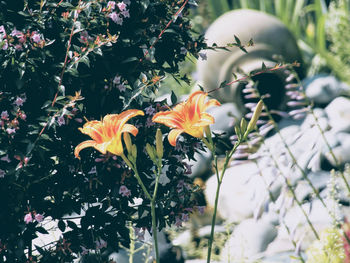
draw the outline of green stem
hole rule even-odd
[[[330,145],[326,137],[325,136],[324,132],[319,124],[318,119],[313,110],[311,108],[311,113],[315,121],[317,127],[326,145],[331,156],[334,161],[335,165],[340,173],[341,177],[345,184],[348,191],[348,197],[350,194],[350,186],[346,178],[345,177],[343,170],[341,167],[341,166]]]
[[[152,200],[151,203],[151,207],[152,225],[152,233],[154,241],[155,252],[156,258],[156,263],[159,263],[159,252],[158,247],[157,230],[156,214],[155,207],[155,200]]]
[[[211,224],[211,230],[210,237],[208,241],[208,248],[207,263],[210,263],[211,253],[213,240],[214,234],[215,224],[216,220],[217,208],[218,203],[219,195],[220,190],[221,182],[218,181],[218,185],[216,190],[216,194],[214,207],[214,211]]]
[[[133,229],[132,224],[133,223],[129,222],[129,229],[130,233],[129,231],[130,242],[129,257],[129,263],[133,263],[133,256],[135,252],[135,236],[134,236],[135,234]]]
[[[141,179],[139,175],[136,167],[136,163],[133,165],[129,160],[123,153],[121,156],[125,163],[134,171],[136,179],[143,190],[147,198],[150,200],[151,204],[151,208],[152,226],[152,233],[154,241],[155,252],[156,256],[156,263],[159,263],[159,252],[158,248],[157,231],[157,224],[156,217],[155,204],[158,187],[160,174],[161,172],[161,165],[162,164],[158,165],[158,171],[156,175],[156,179],[154,191],[152,198],[151,196]]]
[[[313,109],[313,104],[307,96],[305,90],[306,89],[302,86],[301,81],[298,75],[295,71],[294,74],[298,83],[302,89],[302,93],[305,98],[306,103],[310,106],[310,112],[314,119],[317,127],[326,145],[331,156],[334,161],[335,165],[339,171],[348,191],[348,197],[350,194],[350,186],[346,178],[345,177],[344,172],[340,165],[340,164],[333,151],[326,137],[324,132],[319,123],[318,117],[316,115]]]
[[[152,233],[154,241],[155,252],[156,258],[156,263],[159,263],[159,251],[158,247],[157,230],[157,224],[155,206],[156,205],[155,203],[157,195],[158,187],[159,183],[159,179],[161,172],[161,162],[159,162],[157,171],[155,185],[152,199],[151,200],[151,208],[152,226]]]
[[[152,200],[152,198],[147,189],[143,183],[139,175],[135,164],[135,168],[134,166],[124,154],[121,155],[121,156],[125,163],[134,171],[135,175],[135,176],[137,180],[144,192],[146,196],[149,200]]]
[[[210,263],[212,246],[214,237],[214,232],[216,219],[217,209],[219,197],[220,189],[223,178],[230,160],[233,154],[241,143],[243,141],[238,141],[234,146],[230,153],[226,153],[225,163],[220,176],[218,168],[217,159],[217,155],[213,151],[214,157],[215,171],[218,185],[217,185],[215,201],[214,206],[214,210],[211,225],[211,231],[208,243],[207,263]]]
[[[311,181],[308,177],[304,169],[300,166],[291,150],[289,146],[286,142],[280,131],[277,124],[273,118],[265,102],[262,103],[264,103],[264,107],[266,111],[268,117],[274,127],[274,129],[280,138],[284,146],[292,160],[294,166],[295,165],[301,173],[302,177],[309,185],[316,196],[320,201],[325,208],[327,209],[327,207],[323,199],[320,195],[318,190],[315,187]]]
[[[302,204],[298,199],[292,185],[290,183],[287,178],[284,174],[277,161],[273,155],[268,147],[266,147],[269,154],[276,168],[277,168],[284,179],[287,186],[290,192],[292,193],[293,197],[293,198],[301,210],[307,222],[315,236],[318,240],[320,239],[318,234],[312,223],[309,218],[309,217],[302,206]],[[266,146],[264,142],[262,143]]]

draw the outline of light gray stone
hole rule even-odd
[[[329,172],[323,171],[319,171],[317,172],[312,172],[308,174],[307,173],[307,177],[310,181],[316,190],[317,188],[318,192],[327,187],[327,183],[329,182],[330,177]],[[314,192],[311,186],[310,187],[310,183],[305,180],[300,180],[302,181],[299,181],[295,190],[296,195],[299,201],[300,200],[301,201],[307,198],[314,196]]]
[[[266,250],[267,246],[274,240],[277,235],[277,229],[272,223],[267,220],[262,219],[257,221],[253,219],[246,219],[239,224],[234,230],[231,236],[225,245],[221,255],[222,260],[226,262],[246,262],[242,260],[254,260],[260,257],[262,252]]]
[[[303,85],[306,90],[306,95],[317,104],[327,104],[331,101],[337,97],[348,94],[350,93],[350,87],[346,84],[340,81],[333,76],[322,74],[303,80]]]
[[[228,168],[224,177],[221,187],[218,205],[218,213],[225,219],[230,221],[239,222],[244,219],[253,216],[256,209],[263,209],[262,201],[264,202],[268,200],[268,194],[264,180],[259,174],[259,171],[255,163],[251,162],[246,163]],[[207,180],[205,192],[208,203],[212,207],[214,206],[217,183],[216,174]]]
[[[229,136],[233,134],[234,132],[234,127],[233,127],[236,122],[236,120],[241,118],[241,114],[234,103],[226,103],[224,104],[223,104],[219,107],[213,107],[208,109],[208,113],[213,116],[215,120],[214,124],[210,125],[212,132],[220,133],[224,132]]]
[[[328,148],[325,151],[324,155],[327,160],[335,167],[337,166],[336,161],[339,165],[343,165],[350,162],[350,134],[348,133],[339,133],[335,134],[335,137],[339,143],[339,145],[332,147],[332,151],[334,155],[334,158]]]
[[[197,152],[193,155],[195,160],[185,160],[186,163],[191,166],[191,170],[192,172],[189,176],[192,178],[202,177],[211,173],[212,163],[212,156],[211,152],[207,150],[208,151],[201,151]]]
[[[339,97],[335,99],[325,108],[325,110],[329,119],[329,123],[332,128],[333,132],[350,132],[350,99],[348,98],[343,97]]]

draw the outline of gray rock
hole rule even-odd
[[[158,244],[160,260],[161,262],[176,263],[183,263],[184,261],[181,251],[179,250],[175,252],[174,249],[175,248],[172,244],[167,238],[164,232],[158,232]],[[153,239],[147,231],[145,234],[144,241],[140,242],[136,241],[135,245],[135,249],[139,249],[134,255],[133,262],[137,263],[142,262],[153,262],[152,259],[154,256],[154,252],[151,246],[153,243]],[[109,259],[119,263],[129,263],[129,253],[123,248],[118,251],[120,252],[115,252],[109,255]]]
[[[273,255],[267,256],[262,259],[262,263],[282,263],[280,262],[287,263],[295,263],[299,261],[293,259],[293,257],[297,257],[296,253],[293,251],[286,252],[278,253]],[[303,257],[304,259],[306,258],[304,257]]]
[[[332,147],[332,151],[334,155],[334,158],[328,148],[324,150],[324,155],[327,160],[335,167],[337,166],[336,161],[339,165],[343,165],[350,162],[350,134],[348,133],[337,133],[336,135],[335,133],[335,138],[339,143],[339,145],[335,146]]]
[[[217,133],[221,133],[225,132],[228,136],[232,135],[234,133],[234,129],[233,127],[236,122],[236,120],[240,118],[241,114],[234,103],[226,103],[224,104],[223,104],[219,107],[213,107],[208,109],[208,113],[213,116],[215,120],[214,124],[210,125],[210,127],[212,131]]]
[[[172,239],[172,244],[176,246],[185,246],[188,244],[190,244],[192,237],[191,232],[190,230],[186,230],[178,236],[173,240]],[[209,237],[210,235],[211,229],[211,225],[206,225],[208,226],[201,227],[198,231],[198,236],[196,236],[202,238],[205,237]],[[227,230],[225,226],[221,225],[216,225],[215,228],[215,233],[225,233]]]
[[[326,188],[330,178],[329,172],[323,171],[319,171],[317,172],[312,172],[308,174],[307,173],[307,177],[310,181],[316,190],[320,191]],[[305,180],[300,180],[302,181],[299,181],[295,190],[296,195],[299,201],[300,200],[301,201],[307,198],[314,196],[314,192],[312,188],[309,183]]]
[[[300,246],[301,250],[305,250],[311,243],[311,242],[316,239],[302,212],[300,208],[296,204],[288,210],[283,218],[283,223],[278,230],[278,234],[276,238],[268,247],[264,255],[273,255],[284,252],[289,251],[294,251],[294,247],[291,241],[293,239],[296,243],[300,242]],[[333,220],[329,213],[329,209],[331,209],[334,205],[334,203],[330,201],[326,202],[328,208],[325,208],[319,200],[315,200],[308,203],[303,204],[302,206],[304,210],[307,214],[313,226],[318,233],[324,228],[332,225]],[[285,226],[287,226],[289,230],[289,234],[288,232]]]
[[[350,99],[343,97],[339,97],[335,99],[325,108],[325,110],[329,119],[329,123],[332,128],[333,132],[350,132]]]
[[[191,178],[204,177],[211,173],[212,163],[212,156],[211,152],[207,150],[208,151],[200,151],[194,154],[194,159],[196,160],[185,160],[186,163],[191,166],[191,171],[193,172],[189,175]]]
[[[228,168],[224,177],[221,187],[218,205],[218,212],[220,216],[229,221],[239,222],[244,219],[253,216],[254,213],[261,213],[257,210],[263,209],[265,203],[269,198],[267,189],[264,180],[264,178],[259,175],[259,171],[255,163],[251,162],[246,163]],[[212,207],[214,206],[217,183],[216,174],[207,180],[205,192],[208,203]]]
[[[303,85],[306,90],[306,95],[317,104],[327,104],[334,99],[339,96],[349,94],[350,88],[347,84],[341,82],[333,76],[330,76],[325,74],[322,74],[303,80]]]
[[[257,221],[253,219],[247,219],[243,221],[235,228],[233,233],[229,239],[226,243],[221,255],[221,258],[226,262],[242,262],[246,262],[243,260],[254,260],[260,257],[262,252],[266,250],[267,246],[274,240],[277,235],[277,229],[272,223],[267,220],[262,219]]]

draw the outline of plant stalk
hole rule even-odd
[[[207,263],[210,263],[212,246],[214,237],[214,232],[216,219],[217,209],[219,197],[220,189],[224,175],[226,171],[227,167],[232,156],[242,141],[240,140],[236,142],[236,143],[231,151],[232,152],[226,153],[225,163],[220,176],[218,168],[217,160],[217,156],[215,153],[215,148],[213,144],[211,144],[212,148],[212,152],[214,155],[215,171],[218,185],[217,185],[215,201],[214,206],[214,211],[212,219],[210,236],[208,242],[208,244]]]

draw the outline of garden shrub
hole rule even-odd
[[[151,230],[151,221],[149,204],[136,180],[121,158],[109,154],[103,155],[91,148],[81,152],[81,161],[74,157],[74,147],[87,138],[77,130],[88,120],[98,120],[107,114],[118,113],[131,108],[144,110],[146,116],[136,117],[130,122],[140,129],[138,136],[133,139],[138,148],[139,173],[149,190],[154,182],[152,171],[153,164],[143,147],[148,143],[154,144],[157,125],[151,122],[152,116],[158,111],[167,108],[164,101],[154,103],[154,92],[160,88],[160,83],[166,72],[180,78],[178,63],[184,60],[187,52],[197,56],[201,48],[205,47],[202,37],[194,37],[188,15],[193,2],[162,0],[132,0],[116,1],[94,0],[43,0],[39,1],[0,1],[0,146],[0,262],[70,262],[87,251],[99,253],[118,250],[119,244],[129,245],[129,231],[126,222],[131,221],[135,227]],[[197,139],[184,135],[184,141],[178,142],[177,147],[172,147],[164,139],[164,168],[158,192],[157,209],[158,229],[173,224],[180,225],[196,205],[191,195],[197,189],[186,174],[190,172],[183,162],[186,157],[193,158],[194,150],[203,148]],[[39,233],[48,235],[47,221],[52,221],[62,233],[58,240],[32,251],[32,242]],[[68,216],[72,214],[81,221],[78,225]],[[137,204],[138,198],[143,198],[142,204]],[[162,127],[164,135],[170,130]],[[174,104],[177,99],[172,95]]]

